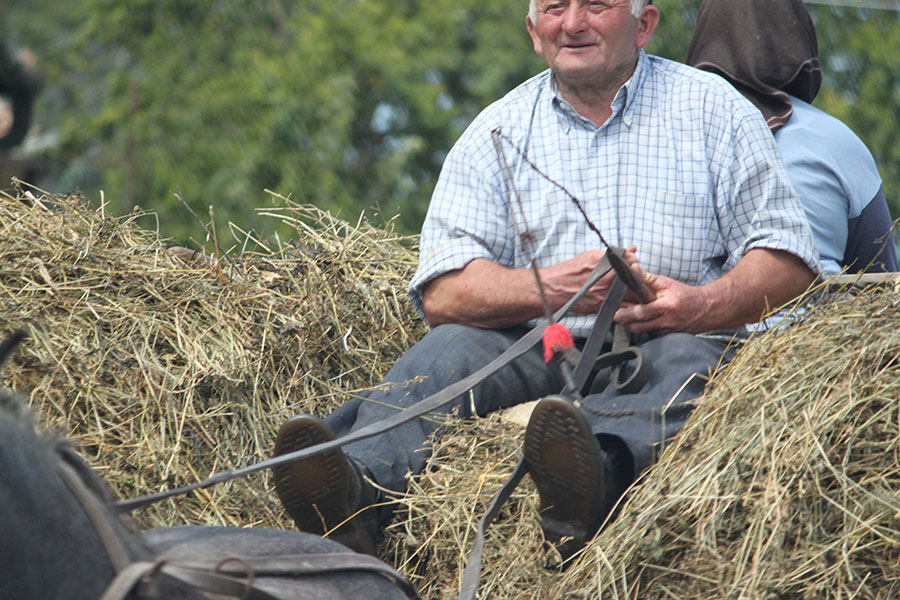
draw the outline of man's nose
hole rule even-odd
[[[582,2],[570,2],[570,3],[564,15],[563,27],[566,33],[573,34],[582,32],[587,28],[587,24],[586,20],[587,12]]]

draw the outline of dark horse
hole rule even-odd
[[[36,432],[31,411],[11,392],[0,388],[0,597],[5,600],[32,599],[169,599],[216,598],[342,600],[400,600],[419,597],[403,577],[375,558],[354,553],[338,543],[300,532],[254,528],[183,526],[135,533],[108,508],[108,487],[63,441]],[[0,344],[0,366],[22,336],[18,333]]]

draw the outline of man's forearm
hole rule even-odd
[[[534,274],[531,270],[507,268],[484,259],[475,259],[464,268],[444,274],[429,282],[423,295],[423,302],[428,321],[433,326],[449,323],[458,323],[484,328],[503,328],[518,325],[544,314]]]
[[[790,301],[804,293],[815,279],[815,273],[798,257],[788,252],[758,248],[748,252],[731,271],[704,287],[709,298],[707,319],[709,325],[706,330],[738,326],[759,321],[765,313]]]
[[[485,328],[503,328],[521,324],[544,314],[541,296],[533,270],[509,268],[485,259],[475,259],[462,269],[446,273],[429,282],[424,291],[423,299],[426,316],[432,326],[448,323],[456,323]],[[606,252],[597,249],[584,252],[568,260],[539,270],[542,287],[550,309],[556,311],[572,298],[581,288]],[[598,312],[613,279],[612,273],[600,279],[572,309],[574,313],[591,314]],[[623,258],[633,265],[636,260],[634,248],[628,248]]]

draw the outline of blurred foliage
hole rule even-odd
[[[361,0],[308,3],[273,0],[69,0],[31,0],[3,8],[4,27],[16,32],[17,42],[35,51],[52,91],[41,98],[38,112],[53,139],[42,152],[59,167],[48,180],[53,191],[78,186],[93,199],[101,188],[115,210],[126,210],[135,205],[159,212],[165,234],[181,238],[199,229],[172,193],[177,191],[202,216],[212,204],[218,218],[258,227],[251,209],[269,202],[266,188],[353,219],[360,210],[390,218],[399,212],[399,228],[409,231],[418,229],[445,152],[477,112],[495,97],[541,68],[524,28],[525,5],[519,0],[409,0],[388,2]]]
[[[203,233],[174,195],[177,191],[203,218],[212,204],[218,221],[232,220],[243,227],[274,229],[252,211],[271,202],[265,188],[310,203],[352,220],[363,209],[377,222],[397,216],[396,225],[405,232],[418,230],[444,155],[466,125],[483,107],[546,65],[533,52],[524,25],[527,0],[339,0],[309,3],[286,0],[95,0],[0,0],[3,34],[35,53],[46,84],[35,111],[40,130],[25,150],[46,165],[42,185],[59,193],[77,187],[97,201],[102,189],[113,210],[124,212],[137,205],[160,214],[162,234],[184,241]],[[826,82],[817,104],[846,121],[870,146],[881,167],[890,200],[900,199],[898,151],[892,141],[898,137],[900,29],[896,12],[811,5],[819,30]],[[649,50],[682,61],[699,4],[694,0],[656,0],[664,18]]]
[[[826,83],[815,104],[845,122],[866,142],[878,162],[893,216],[900,217],[900,145],[896,144],[900,136],[900,3],[895,11],[836,8],[814,10]]]

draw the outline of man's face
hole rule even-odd
[[[533,24],[529,18],[527,24],[536,52],[545,58],[560,83],[564,85],[576,85],[581,81],[595,85],[619,86],[630,75],[635,63],[638,50],[646,45],[659,19],[655,7],[645,7],[639,20],[632,15],[629,0],[537,0],[537,22]]]

